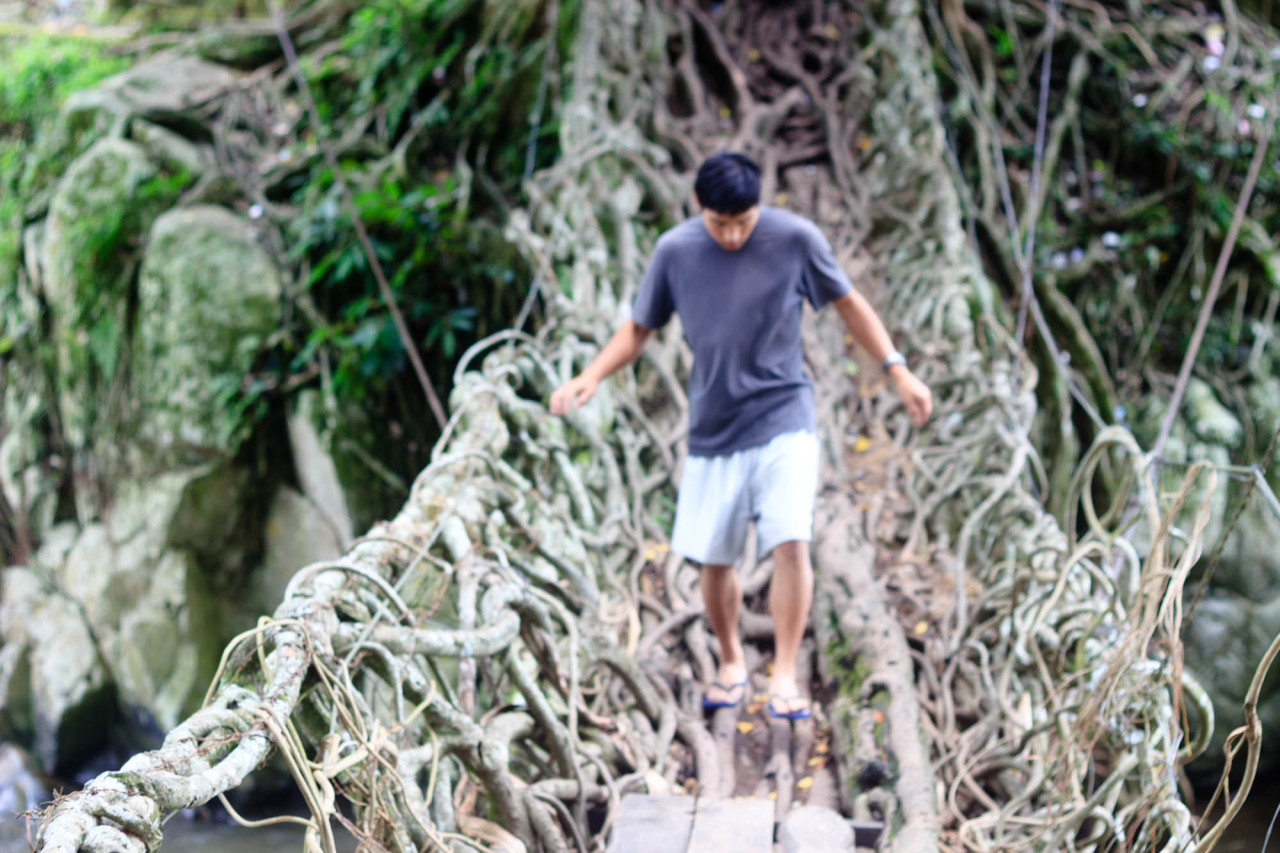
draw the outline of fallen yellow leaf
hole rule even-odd
[[[867,437],[863,436],[859,436],[855,443],[854,448],[855,452],[865,452],[870,447],[871,443]]]
[[[815,752],[821,755],[827,753],[829,750],[829,744],[825,741],[821,741],[816,744],[815,748]]]
[[[756,703],[762,704],[768,701],[769,697],[768,694],[758,694],[753,696],[753,702]]]
[[[761,52],[755,48],[750,48],[747,53],[747,57],[750,62],[757,62],[761,60],[762,56]]]
[[[754,727],[753,723],[746,721],[741,721],[737,723],[737,729],[740,733],[745,734],[751,731]]]
[[[918,636],[924,636],[928,631],[929,626],[926,620],[920,620],[913,628],[914,633]]]
[[[750,704],[746,707],[747,714],[754,714],[758,712],[763,705],[763,702],[758,701]]]
[[[787,193],[783,192],[775,193],[774,204],[780,206],[785,205],[789,197]]]
[[[795,782],[798,789],[805,790],[809,789],[814,784],[814,780],[812,776],[807,776]]]
[[[725,105],[721,105],[719,112],[719,117],[722,119],[728,119],[732,117],[732,112],[729,106]]]
[[[824,29],[824,34],[829,38],[833,40],[837,39],[840,33],[839,29],[832,23],[828,23]]]
[[[809,759],[808,766],[820,768],[825,767],[826,762],[826,758],[821,756],[816,756]]]
[[[872,143],[868,137],[861,137],[858,141],[857,146],[860,151],[865,152],[871,149]]]
[[[768,794],[768,798],[771,800],[776,800],[778,795],[776,791],[772,791]]]

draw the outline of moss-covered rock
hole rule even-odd
[[[1204,441],[1230,448],[1239,444],[1244,430],[1236,416],[1220,402],[1210,386],[1202,380],[1193,378],[1187,385],[1186,398],[1186,420],[1194,434]]]
[[[76,92],[68,98],[60,113],[56,144],[76,153],[102,137],[125,137],[131,119],[140,117],[180,123],[186,119],[185,114],[192,106],[231,88],[236,80],[234,72],[223,66],[191,56],[167,55],[138,65],[105,80],[92,88]]]
[[[239,578],[248,542],[237,526],[244,513],[249,485],[245,471],[229,466],[203,466],[121,484],[116,501],[104,523],[88,525],[57,570],[58,587],[78,601],[92,630],[128,718],[167,731],[191,711],[210,675],[227,634],[225,615],[242,584]]]
[[[128,308],[137,247],[161,206],[170,202],[176,191],[150,194],[147,188],[154,187],[160,173],[140,146],[122,139],[102,139],[76,160],[59,183],[49,208],[43,245],[44,295],[50,311],[57,347],[59,400],[66,439],[76,448],[84,447],[96,425],[105,418],[107,396],[115,389],[127,336]]]
[[[281,277],[274,261],[256,241],[249,224],[222,207],[196,206],[171,210],[155,221],[139,280],[138,327],[133,362],[133,386],[138,410],[137,429],[141,438],[168,459],[197,459],[234,454],[253,422],[255,399],[241,389],[260,349],[281,322]]]
[[[1258,588],[1253,594],[1242,594],[1214,585],[1198,603],[1190,626],[1184,634],[1185,665],[1202,683],[1213,703],[1216,721],[1210,746],[1191,767],[1194,772],[1215,772],[1221,759],[1223,744],[1228,734],[1243,723],[1243,704],[1260,657],[1280,631],[1280,595],[1277,586]],[[1257,710],[1264,733],[1280,729],[1280,692],[1272,676],[1260,694]],[[1278,766],[1280,755],[1274,750],[1262,750],[1261,765],[1265,770]],[[1272,523],[1273,536],[1280,525]]]

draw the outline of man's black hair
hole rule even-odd
[[[758,204],[760,192],[760,169],[752,159],[744,154],[725,152],[709,157],[698,169],[694,187],[698,202],[704,209],[731,216],[741,213]]]

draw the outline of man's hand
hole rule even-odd
[[[597,390],[598,381],[589,377],[580,374],[569,381],[553,392],[550,401],[550,410],[552,414],[561,416],[566,415],[579,408],[590,400]]]
[[[899,397],[917,427],[922,427],[927,420],[932,410],[932,397],[928,387],[903,365],[897,365],[889,369],[889,373]]]

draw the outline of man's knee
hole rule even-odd
[[[783,568],[803,568],[809,566],[809,542],[805,540],[791,540],[777,544],[772,552],[776,567]]]
[[[702,577],[712,582],[722,581],[732,578],[735,573],[735,567],[731,565],[711,564],[703,564],[701,568]]]

